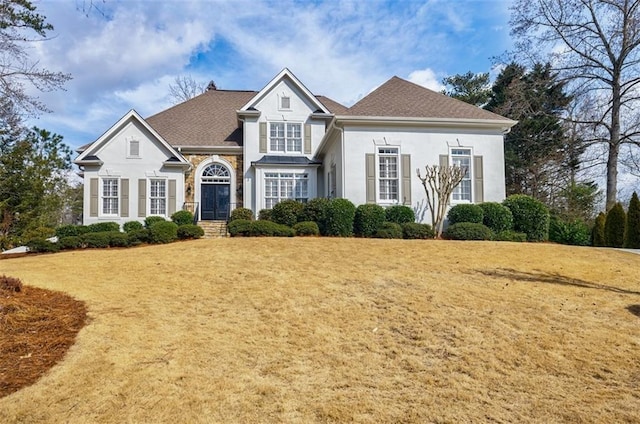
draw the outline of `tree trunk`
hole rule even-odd
[[[611,209],[615,204],[617,200],[617,187],[618,161],[620,149],[620,120],[621,100],[620,73],[614,66],[614,75],[612,81],[612,99],[611,118],[610,135],[606,176],[606,210]]]

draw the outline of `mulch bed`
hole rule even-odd
[[[4,397],[24,387],[32,384],[63,358],[68,349],[73,345],[76,335],[85,324],[87,319],[87,310],[85,304],[63,293],[18,284],[6,285],[0,284],[0,397]]]

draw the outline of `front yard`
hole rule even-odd
[[[106,422],[239,422],[370,422],[640,422],[640,255],[603,249],[517,243],[315,238],[207,239],[131,249],[87,250],[0,260],[0,273],[20,278],[26,284],[65,292],[87,304],[88,321],[64,359],[38,382],[0,400],[0,422]]]

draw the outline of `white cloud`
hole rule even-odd
[[[410,73],[408,77],[408,80],[417,84],[435,91],[439,92],[445,89],[445,86],[440,82],[441,78],[438,78],[437,74],[432,70],[427,68],[422,70],[417,70]]]

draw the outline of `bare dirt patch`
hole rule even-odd
[[[86,321],[86,308],[84,304],[63,293],[14,283],[16,279],[9,277],[0,278],[0,361],[0,397],[3,397],[33,383],[63,358],[68,349],[74,342],[77,334]]]

